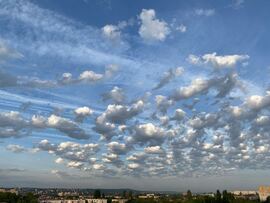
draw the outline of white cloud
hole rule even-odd
[[[137,169],[141,166],[139,164],[135,163],[130,163],[132,164],[128,164],[128,168],[131,169]]]
[[[165,96],[161,95],[156,95],[155,99],[156,105],[157,103],[157,107],[161,112],[165,113],[169,107],[173,105],[174,104],[173,100],[169,99]]]
[[[229,67],[233,67],[239,62],[249,59],[249,56],[247,55],[230,55],[218,56],[215,52],[211,54],[206,54],[201,58],[203,59],[205,63],[210,64],[214,67],[218,68]]]
[[[92,71],[88,71],[90,70],[86,71],[85,71],[80,74],[79,79],[79,80],[88,81],[92,82],[92,81],[94,82],[98,80],[102,79],[103,75],[102,74],[98,74]]]
[[[125,95],[123,89],[116,86],[109,92],[104,94],[103,95],[103,99],[104,101],[108,100],[112,100],[114,102],[118,104],[119,103],[120,103],[124,102],[125,98]]]
[[[178,94],[180,98],[188,98],[201,92],[208,89],[210,84],[209,85],[209,81],[202,78],[197,78],[193,80],[189,86],[182,87],[177,90],[177,94]]]
[[[176,109],[175,112],[173,119],[180,121],[181,120],[185,117],[186,113],[181,109]]]
[[[162,148],[159,146],[148,146],[150,147],[147,147],[143,150],[147,153],[152,154],[160,154],[164,152]]]
[[[88,107],[84,106],[85,107],[80,107],[76,109],[74,110],[76,111],[74,111],[76,115],[83,116],[91,115],[93,112],[93,110]]]
[[[81,167],[83,165],[79,163],[85,163],[91,161],[92,161],[93,156],[99,149],[99,145],[97,144],[92,143],[86,144],[81,144],[73,142],[62,142],[58,144],[53,144],[51,143],[47,140],[42,140],[37,146],[39,150],[47,151],[50,153],[54,154],[59,157],[54,161],[57,163],[63,163],[64,159],[68,160],[69,162],[68,166],[72,167],[76,167],[76,165]]]
[[[253,95],[249,97],[248,97],[246,101],[247,105],[252,109],[260,109],[270,105],[270,95],[263,96],[257,95]]]
[[[126,144],[122,143],[121,143],[114,141],[115,142],[111,142],[107,145],[110,151],[114,154],[120,155],[121,154],[125,154],[131,149],[127,147]]]
[[[211,16],[215,14],[215,10],[213,9],[195,9],[195,14],[199,16]]]
[[[133,133],[132,138],[129,142],[136,144],[136,143],[141,144],[145,144],[149,143],[152,145],[161,145],[163,142],[167,137],[167,135],[168,135],[166,130],[157,126],[152,123],[144,123],[146,124],[141,124],[134,127],[134,135]]]
[[[49,117],[48,118],[47,123],[47,127],[54,128],[64,133],[73,138],[80,139],[85,139],[89,138],[89,135],[86,134],[84,130],[79,127],[76,123],[68,119],[57,116],[53,114]]]
[[[157,20],[155,10],[151,9],[148,10],[144,9],[143,9],[139,16],[139,17],[141,21],[141,25],[139,29],[139,33],[142,38],[147,41],[164,41],[169,34],[170,32],[170,30],[166,22],[158,19]]]
[[[105,138],[98,141],[99,144],[84,142],[64,142],[56,143],[43,140],[34,148],[50,153],[54,158],[56,163],[65,163],[62,167],[69,167],[86,171],[91,177],[99,175],[108,175],[107,171],[117,169],[119,175],[139,175],[147,177],[154,175],[158,177],[169,176],[205,175],[218,174],[230,169],[269,168],[268,160],[261,157],[269,157],[269,107],[270,103],[269,94],[263,96],[255,95],[249,96],[240,106],[234,106],[241,101],[232,95],[239,79],[236,74],[230,74],[235,71],[216,71],[209,76],[206,75],[202,78],[195,76],[192,82],[186,84],[186,78],[182,78],[177,81],[180,85],[175,95],[168,96],[160,89],[177,77],[183,74],[183,69],[179,67],[166,71],[157,82],[156,90],[149,94],[149,99],[140,98],[136,88],[132,89],[127,88],[133,81],[122,84],[120,80],[128,75],[122,74],[109,83],[105,83],[101,90],[113,87],[107,94],[110,104],[105,107],[98,99],[99,108],[104,110],[96,118],[94,126],[91,119],[85,123],[74,122],[74,116],[89,116],[94,112],[86,106],[90,104],[81,100],[82,105],[78,108],[70,104],[67,110],[50,115],[51,108],[43,109],[45,102],[33,105],[31,111],[19,112],[0,112],[0,138],[11,137],[17,137],[21,134],[29,135],[33,131],[45,131],[44,136],[51,132],[54,140],[66,139],[62,136],[57,137],[59,132],[69,136],[68,140],[83,138],[88,138],[88,133],[94,134],[91,140],[96,140],[101,136]],[[100,81],[112,75],[119,67],[111,63],[102,74],[89,69],[78,75],[65,72],[59,81],[50,81],[35,79],[30,83],[25,83],[27,87],[33,84],[37,87],[53,85],[65,89],[64,85],[86,82],[90,83]],[[231,68],[248,59],[248,55],[226,55],[218,56],[215,52],[201,56],[191,55],[189,58],[192,64],[207,65],[217,68]],[[78,41],[78,49],[88,50],[89,42],[72,27],[66,27],[62,30],[60,25],[59,30],[74,33],[74,38],[70,33],[64,36],[71,41]],[[166,22],[156,19],[155,12],[145,9],[143,18],[149,23],[153,23],[153,27],[167,26]],[[7,146],[10,151],[19,152],[25,149],[20,145]],[[61,38],[56,29],[52,29],[53,22],[43,28],[57,33],[57,38]],[[154,35],[156,41],[166,40],[167,34],[162,37]],[[32,110],[36,112],[42,111],[40,115],[31,115]],[[14,81],[10,86],[17,84],[19,78],[15,77]],[[150,83],[146,83],[146,90],[152,88]],[[54,171],[55,174],[68,175],[60,171]],[[69,49],[62,54],[73,53]],[[42,132],[34,135],[36,140]],[[196,101],[191,97],[196,96],[200,97]],[[7,78],[3,73],[0,80]],[[33,24],[41,29],[39,23]],[[89,52],[85,51],[85,58]],[[20,15],[13,12],[11,15]],[[139,70],[134,69],[132,74]],[[150,81],[154,74],[149,76]],[[38,19],[44,23],[43,18]],[[202,13],[198,15],[210,15]],[[109,33],[113,35],[115,30]],[[154,37],[148,33],[148,37]],[[68,43],[68,47],[74,45]],[[126,89],[127,95],[123,95]],[[170,107],[169,112],[165,111]],[[27,18],[32,23],[31,18]],[[154,29],[150,32],[158,31]],[[80,38],[84,38],[81,43]],[[189,76],[187,72],[184,76]],[[90,37],[84,32],[85,36]]]
[[[112,25],[106,25],[102,28],[102,32],[105,37],[111,40],[120,39],[121,33],[121,32],[118,26]]]
[[[131,105],[131,106],[120,105],[112,104],[108,105],[108,106],[105,112],[100,115],[97,119],[98,122],[106,122],[104,121],[115,123],[124,123],[128,120],[142,112],[143,109],[145,104],[144,103],[142,100],[139,100]]]
[[[64,159],[63,159],[59,157],[59,159],[58,157],[55,161],[55,163],[60,164],[64,163]]]
[[[190,55],[189,56],[187,60],[192,64],[197,65],[201,65],[203,64],[212,66],[214,68],[218,69],[227,68],[231,68],[235,67],[238,63],[243,62],[249,59],[249,56],[247,55],[236,55],[238,54],[230,55],[220,55],[219,57],[215,51],[214,53],[206,54],[202,56]]]
[[[94,164],[93,167],[95,170],[100,170],[104,169],[104,165],[102,164]]]
[[[179,25],[177,28],[176,26],[176,30],[182,33],[186,32],[187,31],[187,27],[184,25],[183,24]]]
[[[118,65],[114,64],[110,64],[105,66],[105,71],[103,74],[97,73],[91,70],[88,70],[81,72],[78,78],[73,78],[73,76],[72,74],[67,72],[62,74],[62,77],[56,82],[52,81],[48,81],[49,85],[53,86],[58,86],[74,84],[81,83],[94,83],[99,81],[103,79],[108,79],[112,77],[119,68]],[[34,84],[35,86],[39,85],[39,87],[46,87],[45,84],[42,85],[42,81],[38,83],[37,81],[33,81],[35,82]],[[30,82],[26,81],[26,84],[30,83],[31,85],[31,80]],[[44,84],[47,81],[43,82]]]
[[[7,146],[6,149],[12,152],[16,153],[20,153],[25,151],[27,150],[23,147],[19,145],[15,145],[11,144]]]
[[[47,123],[47,118],[39,115],[34,115],[33,114],[32,119],[31,121],[33,126],[39,128],[45,128]]]
[[[68,162],[67,165],[68,167],[73,168],[79,168],[79,169],[83,167],[83,163],[76,161],[70,161],[72,162]]]

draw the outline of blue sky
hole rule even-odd
[[[0,176],[2,186],[78,187],[103,188],[119,188],[128,187],[136,189],[185,191],[189,189],[196,191],[209,191],[217,189],[256,189],[259,185],[268,183],[269,161],[270,157],[269,150],[270,98],[269,85],[270,65],[268,54],[270,50],[269,29],[269,1],[264,0],[256,1],[241,0],[227,1],[136,1],[44,0],[40,1],[12,0],[0,1],[0,149],[1,157]]]

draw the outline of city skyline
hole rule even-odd
[[[270,66],[269,14],[270,2],[266,0],[253,1],[247,0],[160,1],[90,0],[0,0],[0,178],[0,187],[49,187],[72,188],[129,188],[139,190],[168,191],[185,191],[189,189],[195,192],[206,192],[216,190],[255,190],[260,185],[269,185],[270,151],[270,93],[269,86]]]

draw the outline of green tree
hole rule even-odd
[[[192,199],[192,194],[190,190],[188,190],[187,193],[187,199],[190,200]]]
[[[94,198],[101,198],[101,191],[98,189],[94,191]]]
[[[123,190],[122,197],[125,198],[127,197],[127,193],[126,190]]]
[[[219,190],[217,190],[216,195],[216,201],[217,203],[221,203],[222,201],[221,194]]]
[[[133,198],[133,194],[131,190],[128,192],[128,198],[131,199]]]
[[[227,190],[224,190],[222,193],[222,202],[225,203],[229,203],[229,196]]]

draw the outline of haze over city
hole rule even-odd
[[[201,0],[176,0],[166,1],[158,0],[136,1],[116,0],[0,0],[0,169],[0,187],[7,187],[114,188],[129,188],[139,190],[162,191],[186,191],[203,192],[214,191],[218,188],[230,190],[257,190],[259,185],[269,185],[270,151],[270,92],[269,87],[270,65],[270,41],[269,37],[270,25],[270,1],[264,0]]]

